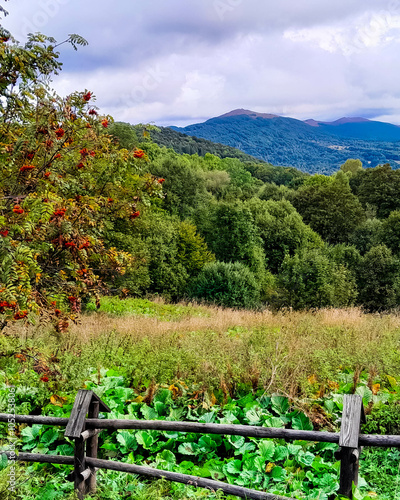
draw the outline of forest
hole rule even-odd
[[[359,394],[369,416],[364,433],[400,434],[398,411],[400,389],[398,348],[400,327],[397,311],[400,301],[400,172],[387,164],[365,169],[359,159],[348,159],[333,175],[307,174],[290,167],[276,167],[229,150],[197,141],[198,153],[178,152],[180,136],[172,134],[171,147],[161,144],[160,131],[149,125],[121,123],[99,110],[93,89],[82,89],[66,97],[57,96],[50,81],[61,69],[57,41],[36,33],[22,46],[4,29],[0,34],[0,377],[0,412],[6,412],[9,387],[15,387],[15,412],[25,415],[69,416],[78,387],[92,390],[111,407],[110,418],[209,422],[311,430],[338,430],[343,406],[343,394]],[[101,457],[210,478],[294,498],[310,500],[337,499],[339,463],[335,455],[336,444],[215,436],[149,431],[102,433],[98,443]],[[16,464],[18,494],[10,493],[7,456],[0,454],[0,494],[7,500],[56,500],[76,498],[66,467],[44,463]],[[135,475],[99,471],[97,499],[184,500],[195,498],[224,499],[223,493],[162,481],[149,482]],[[399,449],[369,449],[364,452],[359,485],[354,490],[354,499],[392,499],[398,490],[397,472]],[[28,452],[72,456],[74,443],[65,439],[60,427],[15,425],[17,448]],[[6,424],[0,424],[0,451],[6,450],[9,437]],[[77,49],[88,42],[76,34],[64,41]]]

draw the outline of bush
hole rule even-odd
[[[363,428],[363,433],[368,434],[375,434],[400,435],[400,401],[395,401],[390,403],[377,405],[373,407],[371,413],[368,417],[367,422]]]
[[[198,276],[192,283],[189,289],[189,297],[202,300],[206,302],[222,306],[237,308],[245,308],[250,309],[259,307],[260,303],[260,286],[252,272],[244,265],[238,262],[232,263],[226,263],[217,261],[206,265]]]

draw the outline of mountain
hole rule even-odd
[[[359,158],[366,167],[389,163],[395,168],[400,167],[400,127],[391,124],[369,120],[364,118],[342,118],[333,122],[323,122],[310,119],[305,121],[242,109],[237,109],[223,115],[210,119],[203,123],[194,124],[183,128],[170,127],[174,130],[187,135],[205,139],[239,149],[250,155],[275,165],[292,166],[310,173],[333,173],[349,158]]]

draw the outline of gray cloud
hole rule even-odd
[[[309,0],[302,2],[295,0],[171,0],[152,0],[146,3],[138,0],[116,0],[112,3],[100,0],[11,0],[8,9],[10,14],[3,22],[21,41],[28,30],[40,31],[62,40],[70,33],[78,33],[87,38],[91,45],[76,52],[65,46],[61,48],[64,71],[55,81],[56,88],[62,94],[85,88],[95,91],[99,107],[119,120],[184,125],[241,107],[302,118],[330,119],[355,113],[400,122],[399,76],[396,63],[400,40],[400,0],[377,1],[373,0]]]

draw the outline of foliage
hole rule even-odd
[[[202,271],[192,283],[188,292],[190,297],[207,302],[228,307],[239,307],[250,309],[259,307],[260,301],[260,286],[252,272],[243,264],[239,262],[232,263],[218,262],[206,265]]]
[[[400,291],[399,286],[399,270],[400,262],[385,245],[379,245],[372,248],[366,253],[361,262],[358,275],[359,302],[368,310],[373,311],[389,309],[395,307],[398,301]]]
[[[283,301],[295,309],[318,307],[344,307],[353,304],[357,295],[355,279],[347,268],[343,264],[338,265],[320,250],[315,249],[301,251],[292,257],[287,256],[283,262],[279,281],[282,287]]]
[[[370,206],[374,208],[376,212],[376,216],[381,219],[388,217],[391,212],[400,209],[400,201],[398,195],[400,187],[400,171],[392,169],[389,164],[385,164],[372,169],[365,169],[360,171],[350,179],[350,186],[364,207]]]
[[[2,306],[0,310],[3,326],[11,319],[33,318],[41,309],[50,309],[58,330],[64,330],[68,324],[63,313],[70,311],[75,314],[79,312],[80,301],[101,290],[110,275],[122,273],[132,264],[132,255],[104,246],[105,231],[112,229],[112,218],[127,218],[131,225],[140,213],[137,209],[139,204],[160,193],[160,184],[150,175],[140,176],[135,171],[135,165],[146,160],[136,158],[135,153],[117,149],[105,132],[110,119],[99,116],[92,103],[92,92],[77,92],[62,100],[52,92],[41,78],[49,77],[60,68],[54,48],[54,40],[35,34],[23,48],[15,42],[0,42],[7,76],[2,92],[4,97],[0,123],[2,173],[0,179],[1,236],[0,241],[1,266],[0,273]],[[71,36],[69,42],[83,44],[79,37]]]
[[[278,273],[286,255],[293,255],[298,251],[304,249],[321,247],[323,243],[320,237],[315,233],[303,221],[301,217],[288,200],[275,201],[271,200],[265,201],[261,201],[254,197],[245,205],[251,212],[260,237],[262,241],[266,258],[267,265],[270,271],[274,273]]]
[[[302,216],[305,222],[326,241],[333,244],[338,243],[347,242],[349,237],[364,218],[364,212],[359,201],[356,196],[352,193],[348,182],[344,176],[339,174],[334,178],[324,178],[327,180],[319,184],[311,184],[307,183],[298,189],[293,198],[293,204]]]

